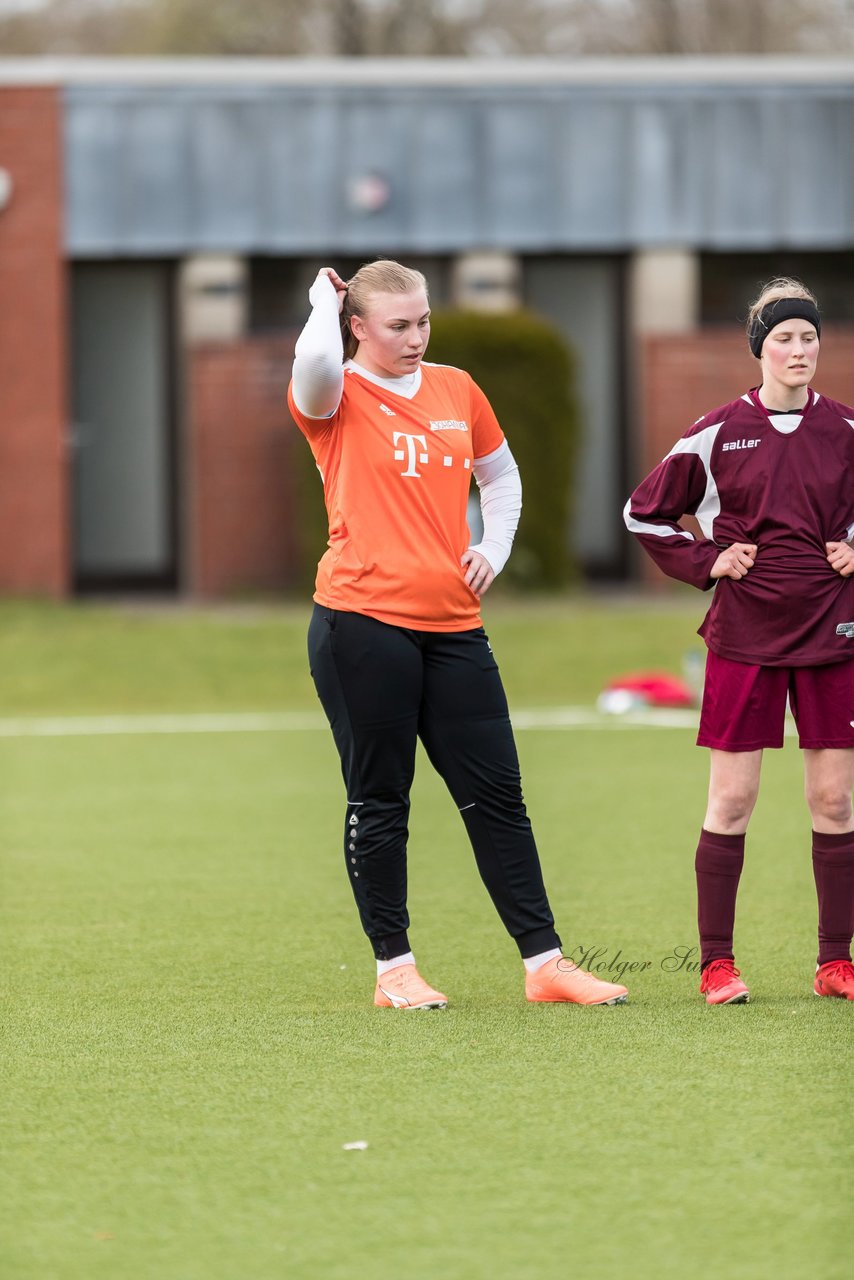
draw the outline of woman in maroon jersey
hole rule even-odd
[[[624,512],[626,525],[664,573],[715,593],[700,632],[709,648],[698,744],[710,748],[711,764],[708,806],[695,857],[702,977],[700,990],[709,1004],[746,1003],[750,994],[734,964],[733,927],[746,830],[758,795],[763,749],[782,746],[787,697],[795,719],[804,761],[806,799],[812,821],[812,856],[818,900],[819,950],[815,994],[854,999],[854,971],[850,951],[854,922],[854,564],[854,410],[817,394],[811,387],[820,347],[821,321],[815,297],[797,280],[778,278],[767,284],[751,307],[747,322],[748,343],[761,368],[762,384],[698,420],[634,492]],[[685,514],[695,515],[704,537],[697,539],[678,524]]]

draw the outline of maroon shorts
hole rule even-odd
[[[736,662],[708,652],[704,690],[697,745],[733,752],[782,747],[787,698],[798,730],[800,747],[804,749],[854,749],[854,659],[816,667],[773,667]]]

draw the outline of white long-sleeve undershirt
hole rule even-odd
[[[332,416],[340,404],[344,380],[343,348],[336,291],[328,277],[324,275],[316,279],[309,292],[312,311],[296,343],[292,377],[293,396],[298,410],[308,418],[322,419]],[[484,536],[471,549],[484,556],[497,576],[509,558],[521,511],[522,489],[518,467],[506,440],[490,454],[474,460],[473,473],[478,486]],[[380,378],[376,375],[366,375],[372,381],[394,392],[396,383],[408,383],[408,395],[414,394],[420,382],[407,375],[405,379]],[[360,374],[358,363],[350,361],[347,366],[355,373]]]
[[[482,458],[474,460],[473,473],[478,485],[483,526],[483,537],[472,549],[484,556],[497,576],[503,569],[510,555],[522,508],[522,488],[519,470],[508,444],[506,438],[496,451]]]
[[[312,311],[296,343],[292,379],[294,401],[301,413],[310,418],[324,418],[333,415],[340,402],[343,389],[343,343],[340,325],[337,293],[328,276],[322,275],[315,280],[309,292]]]

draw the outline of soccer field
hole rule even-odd
[[[422,754],[412,805],[410,869],[413,946],[424,974],[451,997],[448,1010],[408,1014],[372,1008],[373,960],[359,928],[339,853],[344,800],[337,760],[304,666],[306,608],[205,612],[0,605],[0,828],[4,1050],[0,1078],[5,1130],[0,1178],[0,1272],[6,1280],[362,1280],[558,1280],[571,1275],[637,1280],[719,1276],[729,1280],[834,1280],[850,1274],[851,1004],[813,998],[815,905],[799,756],[794,742],[768,756],[760,801],[750,831],[736,933],[739,962],[752,990],[750,1005],[708,1009],[696,993],[693,856],[705,800],[707,763],[690,728],[638,725],[590,714],[607,677],[652,665],[678,673],[704,601],[680,594],[663,602],[496,602],[486,621],[518,721],[523,785],[566,950],[625,975],[631,1003],[608,1009],[527,1005],[520,962],[479,882],[457,811]]]

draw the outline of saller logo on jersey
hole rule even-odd
[[[429,422],[430,430],[434,432],[451,430],[468,431],[468,426],[465,421],[453,420],[439,420]]]
[[[722,451],[739,450],[744,449],[755,448],[761,443],[760,439],[742,439],[737,441],[725,442],[722,446]]]
[[[854,639],[854,622],[840,623],[836,628],[836,634],[844,636],[849,639]]]

